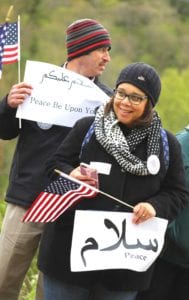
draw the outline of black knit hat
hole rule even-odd
[[[66,41],[67,53],[68,57],[67,60],[69,61],[74,58],[90,53],[92,51],[102,47],[107,47],[111,48],[111,43],[110,36],[107,30],[99,23],[95,20],[91,19],[82,19],[76,21],[70,25],[68,26],[67,31]]]
[[[140,89],[148,96],[151,101],[153,106],[155,106],[158,100],[160,94],[161,88],[161,81],[159,76],[156,70],[151,66],[147,64],[140,62],[136,62],[138,63],[134,63],[130,64],[123,69],[120,74],[116,82],[116,86],[117,88],[119,84],[124,83],[129,83],[134,85]]]

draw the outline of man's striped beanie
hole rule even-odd
[[[82,19],[76,21],[70,25],[68,26],[67,31],[66,42],[68,59],[67,57],[68,62],[69,61],[77,57],[88,54],[92,51],[102,47],[107,47],[111,48],[111,43],[110,36],[107,30],[99,23],[95,20],[91,19]]]

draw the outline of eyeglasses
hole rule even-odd
[[[116,89],[114,90],[115,94],[114,94],[116,98],[122,101],[127,98],[128,98],[129,102],[134,105],[139,105],[143,100],[149,98],[146,96],[141,96],[134,94],[127,94],[123,91],[118,89]]]

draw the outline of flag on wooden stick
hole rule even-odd
[[[72,177],[56,169],[54,171],[60,175],[57,180],[50,183],[39,195],[34,201],[32,205],[29,209],[24,216],[22,220],[24,222],[54,222],[58,217],[75,204],[79,203],[83,198],[93,198],[99,193],[133,210],[134,207],[128,203],[124,202],[113,196],[98,189]]]
[[[69,208],[75,204],[79,203],[82,198],[90,198],[94,197],[97,193],[96,189],[93,188],[87,185],[84,185],[71,180],[69,175],[70,179],[63,176],[59,176],[58,179],[50,183],[43,192],[40,193],[33,203],[30,209],[26,213],[22,221],[25,222],[53,222],[62,214]]]

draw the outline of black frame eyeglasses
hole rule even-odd
[[[128,98],[129,102],[134,105],[138,105],[144,100],[149,98],[146,96],[142,96],[135,94],[128,94],[121,90],[117,89],[115,89],[114,92],[116,94],[114,94],[117,99],[122,101],[127,98]]]

